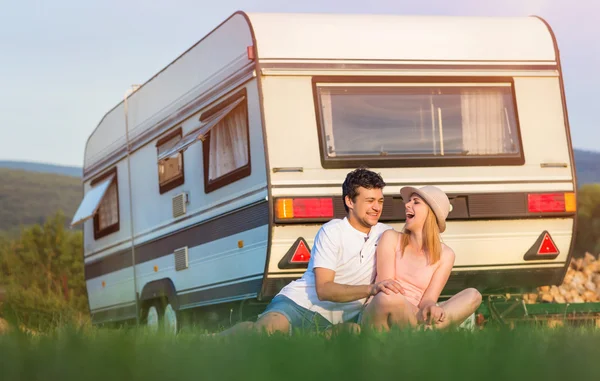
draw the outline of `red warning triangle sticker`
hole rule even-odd
[[[290,261],[291,263],[308,262],[310,259],[310,252],[305,244],[303,240],[299,240],[299,241],[291,260]]]
[[[555,244],[548,233],[546,232],[538,249],[537,254],[540,255],[554,255],[559,254],[559,251]]]

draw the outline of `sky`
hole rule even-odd
[[[88,1],[74,0],[20,1],[0,0],[0,159],[82,166],[86,141],[106,112],[120,102],[131,85],[144,83],[237,10],[253,12],[368,13],[412,15],[509,16],[541,16],[549,22],[557,37],[561,56],[573,145],[581,149],[600,151],[599,105],[600,67],[600,0],[413,0],[307,0],[295,2],[276,0],[229,0],[209,1],[187,0],[104,0]]]

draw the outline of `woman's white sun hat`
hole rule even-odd
[[[404,203],[408,202],[412,194],[417,194],[427,203],[435,214],[440,231],[440,233],[445,231],[446,227],[446,219],[448,215],[452,210],[452,206],[446,194],[440,189],[434,186],[425,186],[420,188],[412,187],[405,187],[401,188],[400,193],[403,199]]]

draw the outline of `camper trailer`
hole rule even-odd
[[[251,14],[237,12],[106,113],[86,143],[83,184],[85,196],[71,224],[83,224],[85,273],[91,316],[95,324],[136,319],[151,326],[162,322],[169,329],[177,330],[179,314],[220,304],[269,301],[284,285],[304,274],[316,232],[325,221],[345,216],[340,189],[347,172],[364,165],[382,174],[387,183],[381,221],[401,230],[405,217],[400,187],[434,184],[449,194],[453,207],[443,240],[456,251],[456,262],[444,296],[466,287],[476,287],[484,294],[561,283],[570,260],[574,235],[576,178],[557,40],[546,22],[538,17],[504,18],[310,14]]]

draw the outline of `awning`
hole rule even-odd
[[[113,180],[115,175],[113,174],[100,183],[96,185],[86,194],[72,220],[71,227],[81,223],[93,217],[97,211],[107,191]]]
[[[158,162],[172,156],[178,152],[183,151],[196,142],[205,140],[206,134],[216,125],[220,122],[236,107],[246,98],[242,96],[223,109],[218,112],[205,121],[196,129],[181,139],[170,149],[165,151],[158,156]]]

